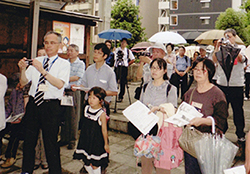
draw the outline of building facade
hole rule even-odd
[[[203,32],[215,28],[215,23],[217,19],[218,16],[228,8],[232,8],[236,10],[238,10],[242,3],[242,0],[169,0],[170,7],[169,22],[169,30],[172,31],[177,32],[180,34],[182,34],[186,32],[196,32],[198,31]]]

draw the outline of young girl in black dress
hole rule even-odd
[[[84,110],[84,114],[81,127],[81,131],[79,140],[77,148],[74,154],[74,159],[84,160],[84,166],[89,174],[101,174],[101,166],[107,166],[108,162],[108,155],[110,152],[108,141],[107,125],[106,120],[106,114],[103,110],[103,105],[106,94],[105,90],[99,87],[94,87],[89,90],[88,95],[88,101],[89,105],[86,106]]]

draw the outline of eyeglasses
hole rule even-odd
[[[152,70],[156,70],[157,71],[162,70],[158,67],[155,67],[153,66],[149,68]]]
[[[208,71],[204,69],[194,68],[193,71],[200,72],[204,72],[204,73]]]
[[[47,41],[44,41],[43,44],[46,45],[50,45],[48,44],[53,45],[59,44],[59,42],[49,41],[51,42]]]

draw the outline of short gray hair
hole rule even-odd
[[[49,31],[45,34],[44,39],[44,41],[46,37],[51,34],[55,34],[57,36],[59,44],[60,43],[62,42],[62,35],[60,33],[53,31]]]
[[[232,33],[233,36],[236,36],[237,35],[235,30],[230,28],[228,29],[226,29],[224,33],[224,35],[227,33]]]
[[[79,52],[79,47],[78,46],[74,44],[71,44],[67,47],[71,47],[75,49],[75,51]]]

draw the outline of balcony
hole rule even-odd
[[[163,24],[161,25],[168,24],[169,24],[169,17],[158,17],[158,24],[160,25]]]
[[[158,9],[169,9],[170,7],[169,2],[159,2],[158,5]]]

